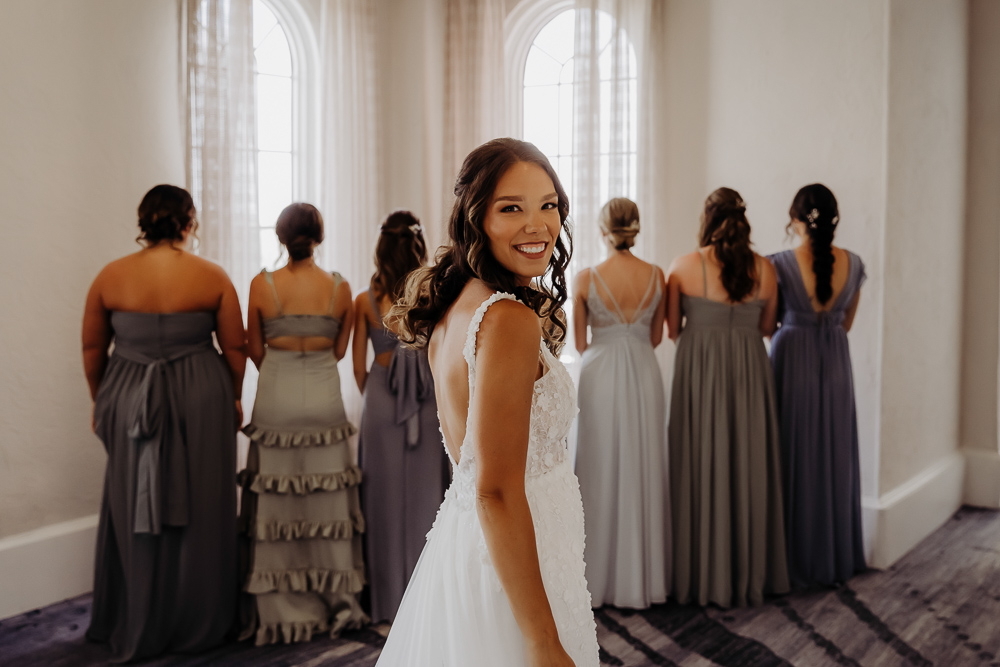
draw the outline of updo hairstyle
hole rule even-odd
[[[424,265],[427,259],[427,250],[420,221],[410,211],[401,210],[391,213],[381,225],[375,248],[375,261],[376,271],[371,280],[370,288],[376,296],[389,296],[392,301],[396,301],[401,295],[405,286],[406,277],[414,270]]]
[[[750,227],[746,214],[746,204],[738,192],[730,188],[722,187],[711,193],[706,200],[701,220],[699,242],[701,247],[712,247],[721,268],[721,280],[731,302],[740,303],[753,292],[757,282],[756,263],[750,240]]]
[[[194,203],[191,196],[185,189],[172,185],[162,184],[154,187],[145,194],[138,208],[138,225],[141,232],[135,241],[151,246],[163,241],[183,241],[185,231],[195,232],[197,226]]]
[[[562,307],[569,295],[565,273],[570,260],[572,241],[568,225],[569,199],[548,159],[533,144],[510,138],[493,139],[475,149],[465,158],[453,190],[456,198],[448,224],[448,244],[440,249],[432,266],[413,271],[406,282],[405,292],[390,311],[387,321],[403,343],[415,348],[425,348],[435,327],[471,279],[478,278],[491,290],[513,294],[541,318],[544,340],[555,353],[561,348],[566,332],[566,322]],[[517,277],[494,257],[484,223],[499,181],[513,165],[524,162],[535,164],[543,169],[552,181],[557,197],[557,207],[562,230],[556,239],[546,274],[537,278],[528,286],[518,284]]]
[[[798,191],[789,210],[790,218],[804,223],[810,240],[813,259],[812,268],[816,279],[815,295],[820,304],[826,304],[832,296],[832,276],[834,259],[832,244],[839,218],[838,204],[834,194],[824,185],[817,183],[805,186]],[[792,221],[785,230],[791,232]]]
[[[622,197],[610,199],[602,208],[599,221],[601,230],[610,236],[615,250],[626,250],[634,246],[636,235],[640,232],[639,212],[637,205],[632,200]]]
[[[319,211],[313,205],[306,203],[293,203],[284,208],[278,217],[275,230],[279,241],[285,246],[292,261],[298,261],[306,259],[312,256],[314,246],[320,244],[324,238],[324,228],[323,219]]]

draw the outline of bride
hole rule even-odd
[[[554,354],[566,333],[561,308],[567,297],[565,270],[568,264],[567,196],[546,157],[531,143],[499,138],[477,148],[465,159],[455,187],[456,200],[449,222],[450,244],[439,253],[436,264],[411,274],[404,296],[389,314],[404,343],[427,348],[434,377],[442,431],[455,476],[428,537],[377,666],[598,667],[596,628],[584,574],[584,522],[580,490],[568,457],[566,437],[576,410],[575,388],[567,372]]]

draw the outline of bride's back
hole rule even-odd
[[[493,292],[480,281],[472,280],[463,289],[459,296],[435,327],[428,344],[428,357],[435,381],[435,391],[440,422],[446,446],[455,465],[461,460],[461,447],[465,438],[470,400],[468,366],[463,352],[469,325],[477,309]]]

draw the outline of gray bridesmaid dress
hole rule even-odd
[[[244,589],[253,599],[245,611],[243,638],[255,636],[256,645],[309,641],[315,632],[328,632],[332,635],[368,622],[356,598],[365,583],[361,538],[365,525],[357,496],[362,472],[352,461],[347,439],[357,429],[348,422],[343,404],[337,361],[331,350],[301,352],[268,348],[262,361],[252,419],[243,431],[251,439],[246,469],[239,474],[244,491],[240,530],[251,540],[249,570]],[[279,314],[262,322],[265,340],[281,336],[315,336],[336,339],[342,322],[331,315],[284,315],[270,272],[263,273],[271,286]],[[334,273],[338,285],[342,278]]]
[[[848,252],[849,266],[847,282],[828,312],[816,313],[805,288],[794,251],[790,250],[769,257],[777,270],[782,307],[779,313],[780,328],[772,339],[771,351],[781,423],[789,568],[793,586],[827,585],[847,579],[866,568],[862,537],[858,435],[852,371],[847,334],[842,325],[846,312],[865,279],[864,265],[858,256]]]
[[[362,491],[362,502],[368,526],[365,536],[365,549],[370,586],[371,616],[374,622],[394,619],[407,584],[422,550],[449,481],[449,467],[439,426],[433,380],[425,352],[402,347],[393,333],[385,329],[378,303],[368,290],[373,312],[379,317],[379,327],[367,327],[375,354],[394,352],[387,368],[373,361],[366,380],[359,446],[359,461],[365,475]]]
[[[707,299],[704,257],[701,257],[706,298],[681,294],[685,325],[677,343],[668,432],[674,536],[674,594],[679,602],[714,603],[722,607],[762,604],[765,593],[781,594],[789,590],[782,503],[779,431],[771,367],[759,329],[759,320],[765,303],[755,300],[732,305]]]
[[[95,427],[108,455],[97,543],[92,616],[87,638],[110,644],[114,662],[130,661],[168,652],[200,652],[221,644],[236,620],[237,571],[236,495],[232,477],[235,465],[237,419],[230,371],[213,344],[214,312],[159,314],[116,311],[110,314],[115,346],[95,400]]]
[[[607,604],[618,607],[643,608],[665,601],[669,590],[671,552],[664,391],[661,373],[650,339],[652,319],[662,293],[655,269],[640,304],[652,295],[648,303],[627,320],[597,269],[592,267],[587,302],[592,339],[582,358],[578,397],[579,408],[576,465],[585,512],[586,545],[585,549],[586,577],[594,608]],[[600,282],[614,309],[610,310],[597,292],[596,283]]]

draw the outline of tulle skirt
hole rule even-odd
[[[474,470],[462,470],[460,466],[443,502],[413,574],[377,666],[515,667],[526,664],[524,641],[489,556],[475,507]],[[526,479],[526,493],[532,515],[542,577],[562,644],[578,667],[599,667],[595,624],[584,574],[583,511],[578,482],[567,460],[544,473]]]

